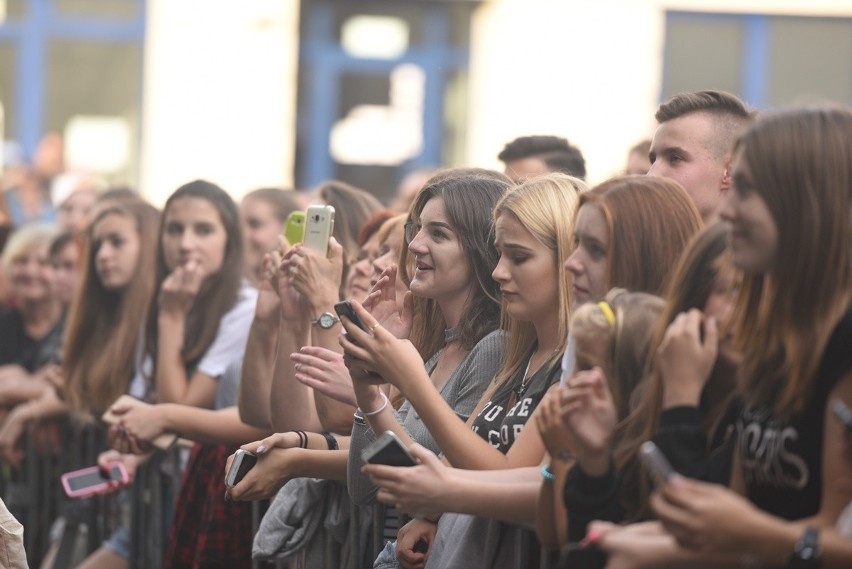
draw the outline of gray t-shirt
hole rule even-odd
[[[476,406],[483,394],[501,368],[505,344],[505,333],[496,331],[486,336],[476,344],[451,375],[441,390],[441,396],[462,420],[466,421]],[[364,463],[361,457],[363,449],[376,439],[375,434],[362,418],[356,414],[351,437],[348,467],[348,486],[351,497],[359,505],[371,503],[377,490],[368,477],[360,472]],[[396,415],[402,426],[413,440],[438,454],[440,449],[416,410],[406,401]],[[438,351],[426,364],[426,369],[430,371],[434,369],[442,352]]]

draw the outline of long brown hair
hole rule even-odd
[[[421,212],[432,198],[443,198],[448,220],[455,232],[478,286],[476,293],[465,307],[459,323],[459,340],[464,350],[469,350],[486,335],[498,327],[500,311],[499,286],[491,276],[499,256],[494,243],[494,227],[492,215],[495,206],[502,196],[511,186],[511,181],[501,173],[482,169],[454,169],[441,172],[428,180],[412,204],[407,221],[419,226]],[[415,324],[412,329],[411,341],[420,348],[424,359],[428,359],[445,344],[444,331],[447,324],[433,299],[414,297]],[[404,282],[410,283],[409,270],[410,257],[407,243],[403,243],[399,273]]]
[[[229,195],[219,186],[203,180],[196,180],[180,187],[170,196],[164,207],[157,250],[156,281],[158,290],[170,272],[167,266],[162,242],[167,214],[172,203],[183,198],[200,198],[210,203],[218,212],[227,235],[222,267],[215,275],[209,275],[195,299],[186,319],[186,326],[181,360],[189,369],[199,361],[216,337],[222,317],[235,305],[242,278],[242,259],[243,253],[242,236],[237,207]],[[150,308],[147,322],[145,351],[156,368],[158,327],[159,301],[155,299]],[[155,370],[152,377],[156,377]]]
[[[65,397],[73,409],[99,415],[118,397],[126,392],[135,369],[137,347],[142,330],[155,290],[154,272],[159,220],[159,213],[154,207],[139,199],[120,201],[105,201],[98,206],[84,236],[84,250],[81,281],[70,307],[62,359]],[[95,227],[108,215],[124,216],[134,222],[140,241],[139,256],[133,277],[125,288],[118,290],[106,290],[96,272],[95,258],[98,252],[92,238]]]
[[[849,307],[852,284],[852,261],[850,257],[850,204],[852,200],[852,112],[844,108],[821,107],[789,110],[761,117],[741,138],[735,148],[750,174],[752,188],[765,203],[778,229],[777,258],[770,272],[745,274],[736,317],[736,337],[744,358],[741,368],[741,389],[747,403],[773,406],[777,413],[787,415],[802,411],[810,401],[813,379],[833,328]]]
[[[651,491],[648,476],[638,458],[639,446],[654,436],[658,429],[662,410],[665,385],[662,377],[655,365],[653,356],[661,345],[667,329],[677,315],[694,308],[702,310],[711,294],[716,280],[730,263],[727,248],[728,224],[716,223],[695,236],[678,262],[664,296],[667,304],[649,344],[647,362],[643,371],[647,378],[637,392],[638,399],[619,429],[622,434],[614,452],[614,461],[625,482],[622,498],[631,517],[640,512],[649,513],[647,501]],[[735,378],[731,369],[717,361],[704,389],[707,405],[703,412],[703,425],[709,441],[734,392]]]
[[[609,246],[607,253],[607,288],[618,287],[660,295],[669,279],[672,269],[689,241],[702,227],[702,219],[694,203],[680,184],[670,179],[642,176],[623,176],[606,181],[581,196],[580,206],[593,205],[599,208],[606,220]]]

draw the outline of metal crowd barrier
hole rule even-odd
[[[64,522],[53,569],[68,569],[73,564],[75,548],[84,557],[99,548],[121,522],[119,499],[115,495],[99,496],[83,500],[68,500],[60,484],[61,473],[96,464],[98,455],[106,448],[103,429],[91,424],[80,430],[67,424],[63,431],[61,453],[56,456],[39,455],[28,436],[23,442],[24,461],[20,469],[13,469],[7,464],[0,465],[0,492],[9,509],[25,527],[25,545],[30,566],[38,568],[50,545],[51,524],[61,516]],[[138,471],[131,489],[131,500],[142,507],[132,508],[131,525],[131,558],[133,567],[156,569],[161,567],[175,501],[181,482],[181,469],[185,461],[180,458],[181,449],[176,448],[166,453],[159,453]],[[328,532],[325,538],[325,567],[340,567],[344,569],[369,569],[384,545],[384,508],[373,508],[372,527],[364,544],[359,541],[361,509],[350,501],[349,537],[353,561],[350,567],[341,567],[342,547]],[[253,569],[303,569],[306,565],[303,554],[287,562],[272,563],[253,561]],[[532,541],[528,534],[519,534],[515,564],[517,569],[530,569],[526,565]],[[556,569],[556,555],[541,549],[539,569]],[[265,509],[265,503],[255,502],[253,506],[253,527],[256,532]],[[408,521],[404,516],[400,516],[400,526]]]
[[[101,497],[72,503],[65,495],[60,482],[61,473],[93,465],[99,453],[104,447],[103,432],[92,425],[72,425],[68,420],[59,420],[37,425],[37,429],[59,429],[61,434],[57,441],[61,450],[58,454],[41,454],[33,443],[32,429],[25,434],[21,443],[24,454],[22,466],[16,469],[5,463],[0,470],[0,493],[10,510],[25,527],[24,541],[30,566],[38,566],[50,546],[50,532],[53,524],[61,515],[66,521],[66,531],[76,530],[84,523],[87,529],[86,538],[88,547],[101,543],[108,520],[103,514],[111,511],[110,497]],[[58,564],[55,569],[65,569]]]

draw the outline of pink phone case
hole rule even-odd
[[[110,465],[111,470],[117,468],[121,474],[121,478],[109,480],[104,480],[100,474],[101,470],[99,466],[93,466],[65,473],[61,477],[61,481],[64,489],[67,495],[72,498],[84,498],[103,493],[108,490],[111,486],[110,482],[127,482],[129,477],[122,463],[117,462]]]

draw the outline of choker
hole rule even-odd
[[[458,327],[450,328],[444,330],[445,345],[457,340],[460,335],[460,331]]]

